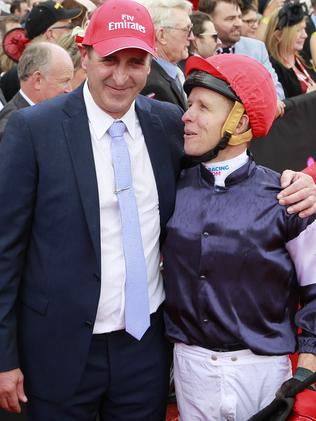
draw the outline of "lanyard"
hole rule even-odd
[[[315,83],[307,71],[305,67],[297,57],[296,56],[294,67],[293,65],[293,70],[298,80],[308,88]]]

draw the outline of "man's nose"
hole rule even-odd
[[[116,84],[121,85],[125,83],[128,77],[128,75],[125,68],[118,66],[113,73],[113,78]]]
[[[194,117],[194,113],[192,107],[191,107],[183,114],[182,119],[182,121],[185,123],[192,121],[193,117]]]
[[[239,27],[243,26],[242,25],[242,21],[241,17],[236,17],[234,21],[234,26]]]
[[[195,38],[195,37],[192,30],[191,30],[188,35],[188,39],[189,41],[193,41]]]

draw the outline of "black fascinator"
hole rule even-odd
[[[285,27],[293,26],[302,21],[304,17],[308,15],[308,11],[307,7],[305,3],[301,3],[297,0],[287,0],[279,11],[278,16],[278,23],[276,29],[281,30]]]

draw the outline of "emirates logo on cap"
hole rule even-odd
[[[143,5],[132,0],[107,0],[95,11],[86,30],[85,36],[82,42],[83,46],[92,46],[95,52],[102,57],[124,49],[132,48],[141,49],[156,57],[155,38],[155,32],[153,23],[150,15],[147,9]]]
[[[119,30],[124,29],[130,29],[138,31],[144,33],[146,33],[146,27],[137,22],[134,22],[135,18],[136,17],[129,15],[125,14],[121,14],[121,21],[117,21],[115,22],[113,21],[108,23],[108,30],[111,31]]]

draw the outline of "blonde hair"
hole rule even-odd
[[[0,47],[0,74],[6,73],[8,71],[15,65],[15,63],[12,59],[7,56],[2,47]]]
[[[81,57],[79,48],[75,40],[76,34],[79,33],[80,27],[75,27],[73,31],[64,35],[58,40],[57,44],[64,48],[67,51],[71,58],[74,66],[74,70],[76,71],[80,69],[81,67]]]
[[[270,17],[269,24],[268,22],[265,38],[265,42],[267,49],[269,53],[274,59],[287,67],[289,65],[284,61],[284,57],[288,56],[292,51],[293,45],[297,32],[298,27],[305,19],[292,26],[286,26],[281,30],[277,30],[278,20],[278,9]],[[302,61],[302,58],[297,51],[294,56],[298,56]]]

